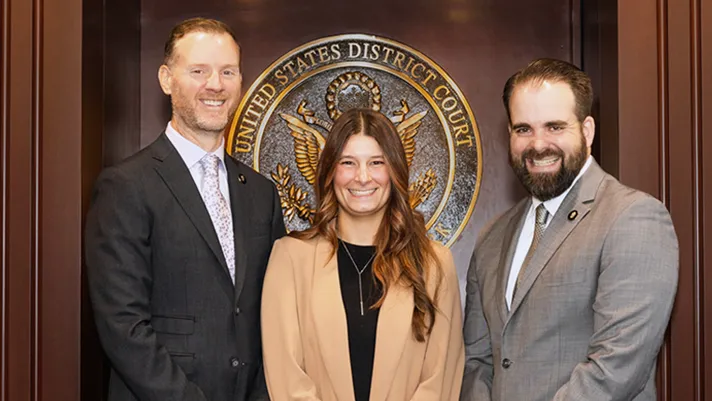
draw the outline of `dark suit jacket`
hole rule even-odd
[[[279,197],[273,184],[250,168],[226,155],[226,162],[235,240],[235,283],[233,287],[217,236],[204,203],[186,165],[166,136],[162,134],[154,143],[116,166],[105,169],[96,182],[92,205],[87,217],[85,245],[89,288],[100,340],[112,366],[108,399],[112,401],[204,401],[234,401],[268,399],[264,382],[260,334],[260,304],[263,278],[273,242],[285,233]]]

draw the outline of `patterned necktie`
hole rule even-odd
[[[210,216],[221,246],[230,274],[231,278],[234,284],[235,257],[233,225],[230,210],[226,201],[219,188],[219,181],[218,170],[220,159],[213,154],[207,154],[199,161],[204,173],[201,194]]]
[[[536,209],[535,226],[532,242],[526,255],[519,272],[515,286],[515,289],[512,297],[513,299],[524,275],[525,270],[536,249],[545,229],[549,213],[542,202]]]

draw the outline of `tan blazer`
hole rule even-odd
[[[336,255],[332,255],[332,245],[324,239],[315,239],[306,241],[285,237],[275,243],[270,259],[264,283],[262,303],[262,329],[264,364],[271,401],[307,400],[312,401],[354,401],[354,396],[347,335],[347,322],[340,289]],[[460,390],[464,365],[464,347],[462,335],[462,317],[457,276],[450,250],[437,243],[435,249],[445,273],[437,305],[438,311],[432,333],[423,343],[415,341],[411,329],[411,321],[414,304],[412,290],[400,287],[390,289],[379,314],[370,401],[434,401],[457,400]]]

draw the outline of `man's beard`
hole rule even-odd
[[[558,148],[554,149],[547,149],[539,153],[533,149],[529,149],[522,153],[521,157],[517,160],[513,154],[510,147],[510,155],[509,162],[515,174],[530,194],[542,201],[546,201],[560,195],[569,188],[577,176],[587,159],[588,155],[584,137],[581,135],[581,142],[579,148],[571,156],[566,156],[562,150]],[[527,168],[526,159],[540,159],[555,156],[560,158],[562,162],[558,172],[554,173],[530,173]]]

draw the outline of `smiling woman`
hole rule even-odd
[[[313,226],[275,243],[265,278],[262,306],[262,329],[266,377],[272,401],[290,400],[310,394],[309,399],[366,401],[370,399],[401,401],[417,399],[457,400],[461,383],[464,353],[458,279],[450,251],[427,237],[423,216],[411,209],[408,188],[408,166],[405,152],[396,128],[382,113],[364,109],[350,109],[337,119],[327,138],[317,168],[315,187],[317,207]],[[318,348],[302,348],[303,340],[317,338]]]

